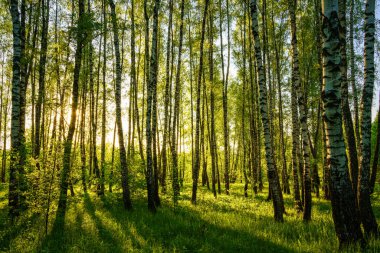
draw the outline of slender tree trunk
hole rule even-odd
[[[35,95],[35,78],[36,68],[34,67],[36,63],[36,57],[33,57],[29,66],[29,73],[34,73],[31,77],[31,120],[31,132],[32,152],[34,152],[35,146]],[[39,24],[38,26],[40,5],[40,0],[37,5],[37,12],[35,25],[33,35],[33,42],[32,53],[34,56],[34,50],[35,50],[38,30]]]
[[[356,145],[358,149],[358,153],[360,153],[360,143],[359,122],[359,114],[358,95],[356,83],[355,78],[356,71],[355,68],[355,58],[354,37],[354,13],[353,13],[355,5],[355,1],[354,0],[350,0],[350,22],[349,26],[350,32],[349,31],[350,49],[350,69],[351,75],[350,80],[353,94],[354,108],[355,130],[356,141]]]
[[[144,61],[144,74],[143,97],[143,101],[145,101],[145,89],[149,86],[149,68],[150,64],[149,49],[149,35],[150,31],[149,26],[149,21],[148,4],[148,0],[144,0],[144,9],[145,29],[145,33],[144,40],[145,38]],[[145,114],[148,112],[145,112],[144,107],[147,103],[143,102],[142,115],[142,121],[141,125],[144,130],[144,112]],[[145,167],[145,174],[147,173]],[[148,100],[148,96],[147,94],[147,98],[146,100]],[[147,128],[146,125],[145,128]],[[147,166],[147,164],[144,165]],[[147,120],[146,118],[145,121]]]
[[[220,45],[221,63],[222,71],[223,93],[223,116],[224,138],[224,177],[226,194],[229,195],[229,185],[230,181],[229,176],[229,148],[230,150],[229,143],[229,136],[228,113],[228,81],[230,61],[230,28],[229,5],[229,0],[226,0],[227,22],[227,37],[228,35],[227,42],[228,51],[227,68],[227,72],[225,75],[224,64],[224,50],[222,30],[223,17],[222,12],[222,0],[219,0],[219,19]]]
[[[188,21],[189,25],[188,28],[189,48],[189,69],[190,75],[189,73],[190,85],[190,100],[191,130],[191,166],[193,170],[195,164],[194,153],[194,119],[193,98],[193,59],[192,46],[191,25],[191,8],[188,13]],[[202,184],[204,187],[203,183],[202,181]]]
[[[38,95],[36,107],[35,130],[35,144],[34,157],[38,160],[40,154],[41,144],[43,138],[42,137],[44,134],[44,124],[41,125],[42,107],[45,102],[45,71],[47,50],[48,36],[49,13],[50,11],[49,0],[42,0],[42,19],[41,42],[40,56],[39,67],[39,80]],[[37,167],[39,169],[40,164],[37,160]]]
[[[61,174],[61,179],[60,192],[58,204],[57,217],[59,222],[63,222],[65,215],[66,211],[67,199],[67,192],[70,180],[71,154],[72,148],[72,144],[75,131],[77,116],[78,101],[79,81],[79,76],[81,68],[82,56],[82,52],[84,40],[84,35],[85,31],[83,26],[84,10],[84,0],[78,0],[79,10],[78,23],[76,41],[77,46],[75,54],[74,78],[73,81],[72,96],[71,115],[68,133],[64,144],[63,167]]]
[[[323,38],[323,83],[324,87],[322,95],[325,110],[324,119],[326,130],[327,145],[331,183],[331,193],[332,213],[335,226],[335,230],[339,240],[340,248],[344,248],[351,243],[360,241],[363,237],[360,227],[360,222],[355,207],[355,197],[349,177],[347,167],[347,160],[342,128],[341,91],[341,71],[339,67],[341,63],[340,52],[340,44],[338,28],[339,27],[338,10],[338,0],[323,0],[322,5],[323,20],[322,24]]]
[[[343,119],[344,125],[344,129],[345,137],[348,148],[349,162],[350,176],[355,196],[357,195],[358,173],[358,158],[356,146],[355,134],[348,99],[348,85],[347,76],[346,37],[346,0],[338,0],[339,8],[339,19],[340,23],[339,38],[341,42],[341,49],[342,64],[340,65],[342,76],[341,84]]]
[[[31,28],[27,29],[26,24],[26,10],[27,6],[26,4],[26,0],[22,0],[21,3],[20,13],[21,15],[21,58],[20,75],[21,73],[20,82],[20,139],[21,143],[20,148],[20,165],[21,165],[18,176],[19,178],[19,201],[21,210],[27,209],[26,195],[27,187],[28,189],[27,182],[26,173],[24,167],[26,162],[27,156],[25,133],[26,97],[27,81],[28,77],[27,73],[28,65],[28,61],[26,45],[27,43],[29,46],[29,42],[26,37],[26,32],[28,29],[28,36],[30,33]]]
[[[22,145],[22,136],[20,136],[21,130],[20,117],[21,83],[21,73],[23,54],[21,42],[22,38],[21,31],[20,14],[18,8],[18,0],[10,0],[10,11],[12,19],[13,46],[12,73],[12,91],[11,128],[11,147],[9,189],[8,199],[9,213],[12,220],[19,215],[19,195],[18,188],[19,180],[18,175],[23,169],[23,162],[21,161]]]
[[[27,73],[27,66],[26,41],[26,0],[22,0],[20,8],[20,19],[21,29],[20,27],[21,35],[21,53],[20,78],[20,114],[19,118],[20,124],[20,134],[19,132],[20,140],[20,167],[18,175],[19,186],[19,200],[20,210],[24,210],[27,206],[26,199],[27,181],[25,175],[25,169],[24,169],[26,158],[27,152],[25,142],[25,119],[26,97]]]
[[[102,85],[102,96],[103,103],[102,114],[101,139],[100,148],[100,171],[99,168],[97,151],[96,145],[98,118],[99,87],[100,61],[101,56],[99,55],[98,74],[96,97],[96,102],[94,99],[93,83],[92,70],[92,66],[90,66],[90,87],[92,87],[92,112],[96,114],[91,117],[93,133],[92,137],[93,149],[94,170],[97,178],[97,190],[98,196],[104,195],[105,165],[106,141],[106,131],[107,95],[106,84],[107,62],[107,1],[103,1],[102,5],[103,23],[103,59],[102,78],[103,76]],[[92,52],[93,48],[90,44],[90,50],[91,56],[90,61],[90,65],[92,65]],[[102,47],[101,42],[99,47]],[[100,50],[99,54],[101,54]]]
[[[242,42],[243,64],[243,83],[241,92],[242,96],[242,105],[241,109],[242,113],[241,118],[241,140],[240,142],[242,146],[243,150],[242,164],[243,168],[244,184],[244,196],[248,198],[248,186],[249,182],[247,173],[246,164],[246,153],[247,153],[246,149],[245,122],[245,116],[246,100],[244,94],[244,93],[246,89],[246,82],[247,84],[246,78],[247,74],[246,73],[246,15],[248,11],[248,8],[245,8],[244,12],[244,16],[242,36],[243,44]]]
[[[317,129],[314,140],[315,145],[314,146],[315,153],[318,152],[318,145],[319,131],[322,132],[322,139],[323,147],[322,151],[323,157],[322,161],[323,173],[323,181],[324,199],[330,199],[329,187],[329,183],[327,181],[329,178],[329,167],[327,163],[327,148],[325,127],[323,115],[324,111],[323,103],[321,98],[320,98],[318,110],[319,115],[317,121],[318,119]],[[315,20],[317,29],[316,34],[316,41],[320,42],[317,44],[318,60],[318,77],[320,85],[320,90],[322,94],[323,87],[323,71],[322,67],[323,63],[322,56],[322,35],[321,26],[322,28],[321,21],[321,1],[315,0],[314,7],[315,5]],[[316,161],[314,161],[315,170],[319,180],[318,171],[318,165]]]
[[[199,174],[200,164],[200,145],[199,141],[200,123],[200,108],[201,86],[202,81],[203,61],[203,56],[205,33],[206,22],[208,6],[209,4],[209,0],[205,0],[204,10],[203,14],[202,25],[201,35],[199,59],[199,66],[197,82],[197,88],[196,111],[196,122],[195,145],[195,161],[192,170],[193,187],[192,188],[192,197],[191,202],[196,205],[197,187]]]
[[[217,195],[215,186],[216,182],[217,153],[216,148],[215,120],[215,102],[214,85],[215,85],[214,81],[213,52],[213,3],[212,0],[210,4],[209,15],[209,53],[209,78],[211,87],[210,88],[210,111],[211,115],[210,124],[210,133],[209,131],[210,147],[211,158],[212,164],[211,163],[212,176],[212,189],[215,199]]]
[[[59,96],[59,92],[61,88],[61,80],[59,62],[59,52],[57,47],[55,51],[56,56],[54,57],[55,63],[55,69],[57,88],[55,98],[58,102]],[[57,103],[55,107],[55,111],[52,135],[52,139],[49,151],[49,155],[51,155],[53,151],[54,147],[57,147],[57,119],[59,104]],[[55,3],[55,14],[54,33],[54,40],[58,45],[58,1],[56,0]],[[57,152],[55,149],[54,158],[54,168],[53,168],[55,171],[55,164],[57,156],[56,154]],[[32,42],[35,43],[35,41]],[[32,120],[33,122],[33,117]]]
[[[177,119],[179,117],[179,113],[181,86],[180,78],[181,76],[181,60],[182,52],[183,36],[184,30],[183,25],[184,13],[184,9],[185,1],[181,0],[181,16],[179,36],[178,60],[177,67],[176,75],[175,92],[175,96],[173,121],[171,146],[172,160],[172,179],[173,197],[173,201],[175,205],[177,204],[180,187],[179,188],[178,175],[178,159],[177,148],[178,148],[176,139]]]
[[[134,135],[135,137],[134,130],[135,125],[134,116],[134,109],[133,111],[134,103],[134,88],[132,78],[132,76],[130,76],[130,84],[131,84],[128,92],[129,97],[128,108],[128,120],[127,147],[127,159],[129,159],[133,164],[134,149],[133,144],[134,146]],[[124,60],[124,54],[123,41],[122,44],[122,63]],[[124,32],[126,30],[123,30],[123,34]],[[123,36],[122,39],[124,38]]]
[[[166,152],[167,148],[167,139],[169,128],[168,130],[169,124],[169,116],[168,109],[170,97],[169,93],[170,79],[170,57],[171,49],[170,51],[171,40],[172,20],[173,4],[173,0],[169,0],[169,18],[167,39],[166,50],[166,76],[165,91],[164,114],[165,119],[164,120],[164,127],[162,153],[162,175],[161,179],[162,191],[166,193],[166,182],[167,160],[167,156]],[[177,167],[178,170],[178,164]]]
[[[259,77],[260,95],[260,107],[262,122],[264,130],[265,143],[266,157],[269,186],[272,196],[274,208],[274,216],[276,221],[283,222],[284,205],[283,198],[281,190],[278,176],[273,155],[272,136],[270,132],[270,123],[268,119],[267,88],[265,84],[263,64],[262,59],[261,52],[261,48],[258,29],[258,17],[257,0],[251,0],[250,6],[251,10],[252,24],[252,30],[254,42],[255,53],[258,70]]]
[[[255,82],[254,88],[253,86],[255,97],[254,95],[254,99],[255,125],[256,123],[255,129],[256,127],[255,141],[257,144],[257,155],[256,162],[257,169],[256,169],[258,184],[258,191],[262,193],[263,187],[262,174],[261,153],[262,145],[261,134],[261,130],[262,126],[261,126],[259,102],[259,84],[257,79],[257,75],[254,75],[254,84]],[[253,36],[252,31],[251,29],[249,33],[250,45],[250,56],[252,59],[253,52],[252,48]],[[253,72],[257,74],[257,68],[256,61],[253,61]],[[251,27],[251,21],[249,18],[249,24]]]
[[[304,192],[304,212],[303,219],[307,221],[311,220],[311,206],[312,202],[311,191],[310,163],[310,154],[309,147],[310,145],[308,136],[307,115],[306,103],[306,99],[303,92],[300,80],[299,65],[296,30],[296,0],[290,0],[289,4],[290,16],[291,20],[292,42],[292,58],[293,62],[292,77],[292,85],[295,88],[297,96],[299,109],[301,130],[302,138],[303,162],[303,170]]]
[[[156,207],[160,206],[159,189],[159,172],[160,170],[158,162],[158,156],[160,155],[159,144],[160,143],[159,139],[158,126],[157,128],[158,123],[157,116],[158,118],[157,111],[157,78],[154,86],[153,93],[152,115],[152,127],[151,127],[153,135],[152,134],[153,153],[153,157],[152,155],[153,161],[154,183],[154,199]],[[156,70],[156,79],[158,75],[159,59],[159,52],[157,51]],[[153,27],[155,26],[155,22],[154,21]],[[160,47],[157,44],[157,49]],[[157,24],[158,22],[158,17],[157,19]]]
[[[143,146],[142,140],[142,136],[140,124],[140,118],[138,102],[138,83],[139,85],[138,78],[138,74],[136,74],[136,68],[134,63],[133,68],[131,65],[131,71],[134,70],[134,98],[134,105],[135,121],[137,128],[137,133],[139,148],[140,157],[142,161],[144,161]],[[134,42],[135,35],[134,26],[134,15],[135,14],[131,15],[132,24],[131,33],[133,30],[133,40],[131,37],[131,45],[132,43],[132,39]],[[140,60],[140,44],[139,46],[139,56],[137,69],[139,72]],[[132,6],[131,10],[134,14],[134,6]],[[135,47],[135,44],[133,44],[133,51]],[[141,39],[140,42],[141,44]]]
[[[208,129],[209,131],[207,122],[208,123],[209,121],[206,122],[205,113],[205,108],[206,110],[207,117],[208,119],[207,99],[205,83],[205,78],[203,77],[203,81],[202,88],[203,86],[202,97],[202,106],[201,117],[200,122],[201,120],[200,127],[200,151],[202,154],[202,161],[199,163],[202,164],[202,186],[207,185],[208,190],[210,190],[210,185],[207,168],[207,163],[208,159],[205,157],[207,157],[208,145],[205,144],[205,123],[206,125],[207,123],[207,131]],[[210,136],[210,134],[207,135]]]
[[[318,198],[320,197],[319,192],[320,182],[320,178],[318,172],[318,145],[320,136],[319,131],[320,133],[320,127],[322,104],[321,106],[322,101],[320,100],[319,99],[318,106],[317,119],[316,130],[314,138],[314,146],[312,140],[311,142],[310,131],[309,134],[309,140],[311,153],[313,157],[312,170],[312,188],[315,192],[316,197]]]
[[[280,144],[281,154],[282,166],[282,170],[281,174],[282,178],[282,189],[284,193],[289,194],[290,194],[290,190],[287,171],[287,165],[285,145],[286,145],[284,136],[283,115],[282,99],[281,80],[281,72],[279,48],[277,45],[277,42],[275,30],[273,10],[273,6],[272,8],[272,26],[274,44],[276,64],[276,72],[278,92],[278,106],[279,110],[278,117],[279,122]]]
[[[87,193],[86,178],[86,159],[85,140],[85,130],[84,132],[85,126],[85,120],[86,112],[85,114],[86,108],[86,85],[85,83],[83,88],[82,86],[81,110],[81,114],[80,127],[84,131],[80,131],[80,142],[81,162],[81,176],[83,191]]]
[[[113,0],[109,0],[109,3],[111,11],[111,16],[113,28],[115,54],[116,74],[115,91],[116,113],[116,120],[118,132],[119,147],[119,151],[121,171],[122,181],[123,199],[124,209],[131,209],[132,205],[130,195],[128,175],[128,166],[126,156],[126,151],[124,141],[123,130],[121,116],[121,84],[122,70],[120,60],[120,56],[119,41],[117,21],[116,16],[115,5]]]
[[[149,76],[147,84],[147,100],[146,123],[146,154],[147,152],[146,176],[148,196],[148,207],[151,212],[156,212],[155,193],[155,176],[153,156],[152,148],[155,143],[153,143],[153,135],[157,134],[153,130],[154,121],[155,115],[152,115],[155,113],[154,106],[154,95],[157,83],[157,72],[158,68],[157,55],[157,48],[158,40],[157,36],[158,32],[158,13],[160,1],[156,0],[154,7],[154,19],[152,40],[151,57],[149,65]]]
[[[364,82],[361,105],[361,122],[360,126],[361,134],[361,162],[359,170],[358,189],[358,200],[361,219],[366,235],[374,235],[378,236],[378,225],[372,209],[370,195],[370,170],[371,148],[371,114],[375,74],[374,62],[375,20],[375,0],[367,0],[366,2],[364,32],[365,30],[364,47]]]
[[[258,192],[258,186],[257,188],[258,181],[259,163],[258,159],[259,155],[259,149],[257,141],[257,131],[258,133],[257,126],[257,110],[258,110],[256,102],[257,98],[256,88],[257,84],[257,79],[254,73],[254,65],[252,57],[253,53],[252,52],[252,36],[251,32],[248,32],[249,42],[249,66],[250,86],[251,100],[250,115],[251,141],[250,139],[251,145],[251,180],[252,190],[256,196]],[[250,18],[248,21],[250,28],[251,24]],[[245,32],[245,22],[243,26]],[[245,69],[245,63],[244,66]]]

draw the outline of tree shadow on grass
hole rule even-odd
[[[68,212],[64,217],[57,215],[51,231],[44,239],[38,251],[41,252],[121,252],[126,252],[121,248],[122,244],[116,243],[116,240],[113,235],[103,224],[96,212],[96,208],[89,196],[86,193],[83,197],[83,206],[76,204],[68,205]]]
[[[173,208],[163,207],[159,209],[156,214],[150,214],[146,207],[146,204],[139,201],[134,201],[135,211],[126,213],[123,209],[118,206],[112,206],[104,210],[106,211],[116,223],[121,224],[121,226],[130,238],[143,237],[146,243],[144,244],[138,243],[137,239],[132,240],[134,248],[150,252],[152,245],[165,251],[212,252],[295,252],[290,249],[251,234],[228,227],[217,225],[205,220],[195,211],[187,207],[179,207]],[[134,231],[128,230],[132,226]]]
[[[110,248],[112,252],[123,252],[123,249],[120,244],[115,243],[116,239],[115,239],[113,234],[103,225],[103,223],[96,213],[95,205],[94,204],[91,200],[90,196],[86,193],[84,196],[84,205],[85,211],[89,214],[91,218],[95,223],[97,230],[99,234],[99,239],[104,242],[108,243],[108,244],[113,247]]]
[[[68,252],[69,241],[68,236],[71,232],[72,231],[66,231],[71,229],[70,228],[65,226],[65,215],[62,215],[56,214],[54,222],[51,230],[44,238],[39,246],[38,251],[39,252]]]
[[[27,230],[32,226],[36,224],[38,220],[38,216],[35,212],[31,216],[25,217],[22,216],[12,223],[9,218],[8,215],[8,209],[6,208],[0,210],[0,220],[3,220],[0,224],[0,251],[6,251],[11,249],[11,244],[13,239],[20,234]]]
[[[101,200],[93,195],[84,195],[82,202],[69,205],[69,215],[66,219],[66,224],[63,230],[54,229],[46,238],[42,250],[53,252],[125,252],[133,251],[142,252],[170,252],[174,251],[183,252],[295,252],[296,242],[301,237],[308,241],[313,242],[312,232],[317,230],[318,224],[306,226],[296,220],[288,221],[284,224],[274,223],[272,215],[260,214],[244,210],[225,209],[222,203],[212,203],[207,199],[198,203],[198,207],[183,205],[172,207],[169,196],[155,214],[149,213],[144,196],[134,197],[134,211],[129,212],[124,209],[120,202],[120,193],[108,194]],[[229,212],[236,217],[229,220]],[[303,233],[310,234],[311,238],[305,237]],[[298,225],[297,234],[293,231]],[[278,241],[283,237],[284,243]],[[232,222],[237,222],[236,227]],[[237,216],[241,218],[235,220]],[[248,222],[244,225],[244,221]],[[242,221],[243,225],[239,225]]]

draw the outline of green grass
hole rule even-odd
[[[21,252],[239,252],[330,252],[338,250],[338,243],[334,230],[329,201],[313,198],[312,220],[309,224],[302,222],[302,215],[295,212],[291,196],[285,196],[286,210],[285,223],[274,223],[272,203],[264,201],[268,193],[264,192],[255,197],[243,198],[243,185],[233,184],[230,196],[222,195],[215,199],[209,191],[200,186],[198,196],[198,202],[196,206],[190,204],[191,187],[186,185],[182,191],[178,207],[173,207],[170,195],[162,195],[162,205],[154,215],[147,210],[146,198],[142,191],[135,192],[133,196],[134,211],[125,211],[122,207],[120,193],[107,193],[105,197],[100,200],[92,191],[87,195],[81,194],[78,188],[78,194],[70,199],[65,221],[64,229],[55,229],[51,223],[48,234],[45,236],[43,215],[33,214],[25,215],[12,227],[7,220],[6,195],[5,185],[0,190],[0,251]],[[380,252],[380,241],[371,240],[365,252]],[[375,195],[373,199],[374,208],[378,219],[380,215],[379,195]],[[354,252],[358,247],[348,250]],[[54,215],[50,222],[54,223]]]

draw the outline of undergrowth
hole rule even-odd
[[[78,187],[76,196],[70,198],[63,228],[54,225],[55,215],[50,216],[48,234],[45,233],[45,214],[29,211],[12,226],[7,217],[7,202],[6,187],[2,185],[0,193],[0,251],[9,252],[144,252],[332,252],[338,250],[338,242],[333,227],[330,202],[313,197],[312,221],[308,223],[302,222],[302,214],[296,212],[290,195],[284,195],[286,208],[285,223],[274,222],[272,202],[266,201],[267,192],[245,198],[243,194],[243,185],[233,183],[230,196],[223,194],[214,199],[212,193],[205,188],[199,187],[197,206],[190,204],[191,188],[188,184],[182,189],[178,206],[173,206],[170,194],[162,195],[162,204],[155,215],[148,211],[143,189],[133,192],[133,211],[125,211],[122,206],[121,194],[117,191],[98,198],[95,192],[90,191],[84,195]],[[370,240],[365,252],[380,252],[380,240]],[[373,196],[373,205],[376,216],[380,218],[379,194]],[[356,245],[346,251],[355,252],[361,250]]]

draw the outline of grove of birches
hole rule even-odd
[[[380,146],[379,93],[380,38],[379,3],[373,0],[72,0],[1,0],[0,8],[0,251],[9,252],[321,252],[348,251],[379,252],[380,187],[378,174]]]

